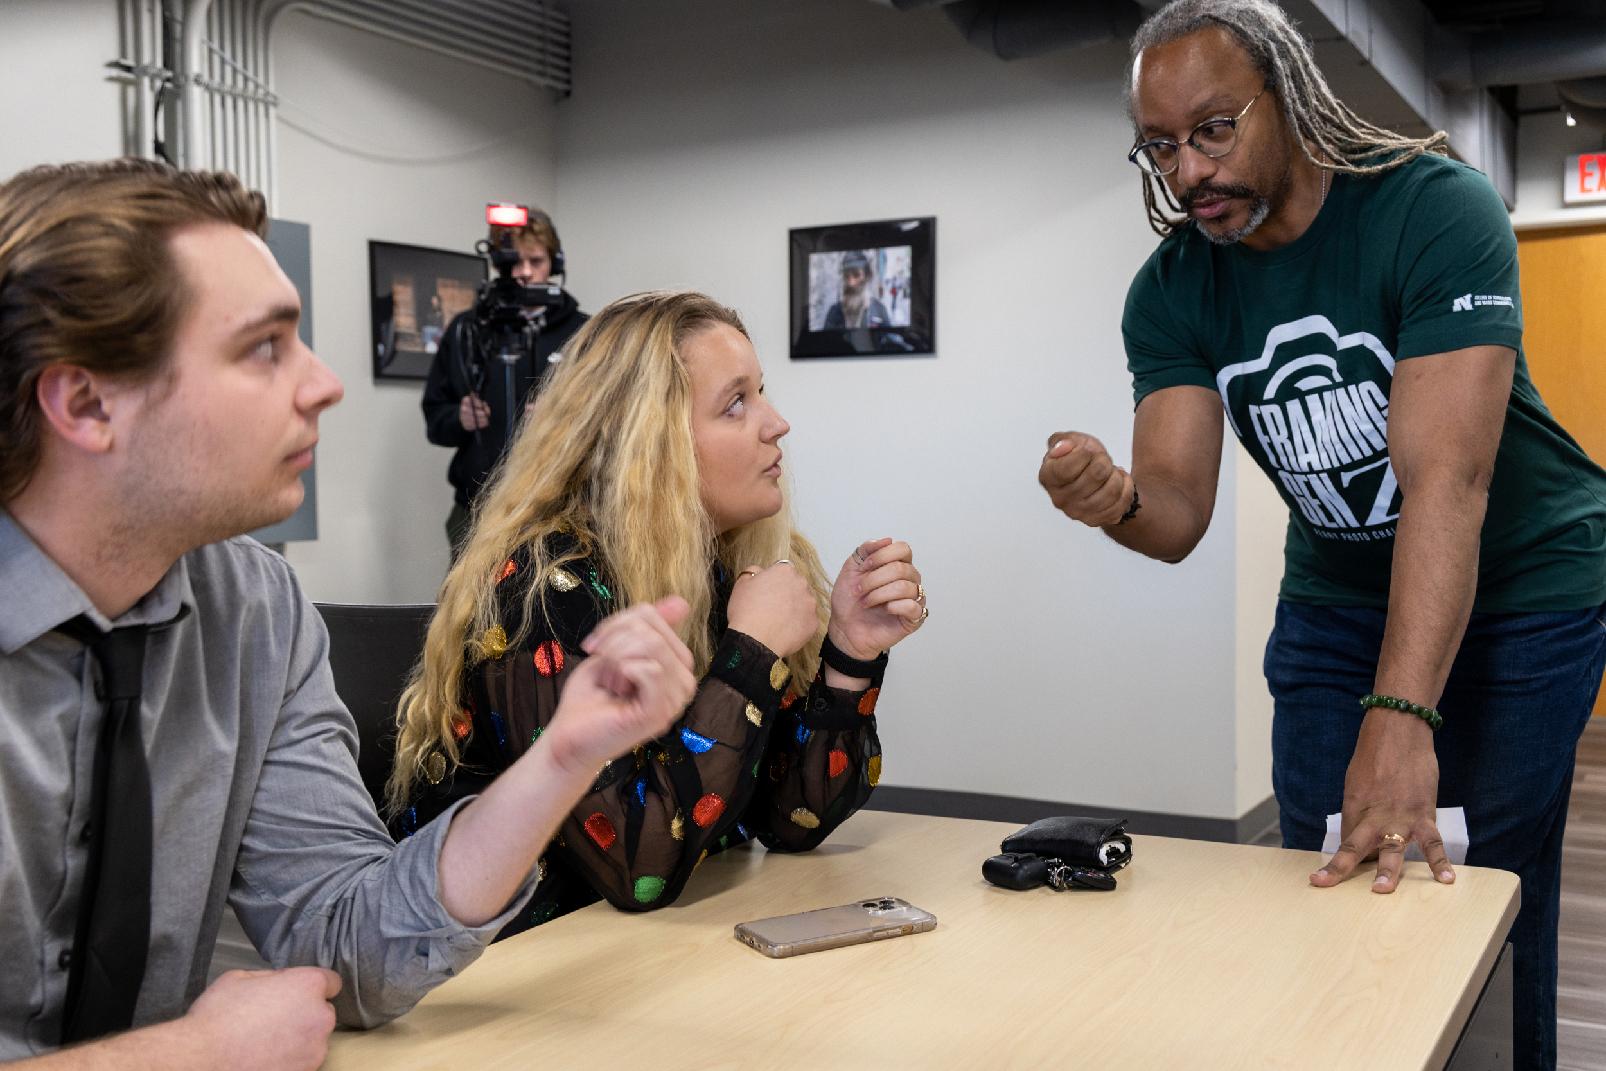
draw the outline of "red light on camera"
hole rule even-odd
[[[526,227],[528,223],[528,209],[524,206],[509,204],[488,204],[486,211],[487,223],[491,225],[518,228]]]

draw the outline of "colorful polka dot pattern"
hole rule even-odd
[[[880,688],[874,687],[867,690],[858,703],[858,712],[862,715],[869,717],[874,713],[879,697]]]
[[[458,717],[453,720],[452,731],[455,738],[461,740],[470,734],[472,727],[472,709],[464,709]]]
[[[774,690],[778,691],[784,686],[791,672],[784,662],[777,659],[770,669],[769,676],[770,685]]]
[[[515,563],[512,559],[508,559],[505,563],[498,576],[496,582],[498,585],[517,572],[517,568]]]
[[[609,849],[616,839],[616,832],[610,820],[599,811],[585,820],[584,827],[587,833],[596,844],[604,851]]]
[[[785,776],[788,768],[788,761],[786,755],[782,754],[777,754],[769,769],[769,776],[772,781],[780,782]]]
[[[716,794],[710,793],[700,798],[694,807],[692,816],[695,823],[700,827],[706,828],[716,821],[724,811],[726,804],[723,798]]]
[[[670,832],[673,839],[679,841],[684,840],[685,834],[685,822],[683,812],[677,811],[670,824]]]
[[[498,625],[493,625],[485,631],[482,637],[481,645],[486,657],[494,660],[502,657],[507,648],[507,636],[503,628]]]
[[[534,666],[541,676],[550,678],[563,669],[565,661],[564,651],[560,644],[553,640],[547,640],[538,645],[533,655]]]
[[[882,759],[881,755],[874,755],[868,759],[866,770],[868,781],[871,787],[875,787],[878,783],[880,779],[882,770]]]
[[[849,763],[848,755],[843,750],[835,749],[829,752],[828,761],[828,769],[829,777],[833,779],[842,775],[848,767]]]
[[[812,811],[800,807],[791,812],[789,818],[792,823],[807,829],[817,828],[820,824],[820,819]]]
[[[447,763],[445,757],[439,752],[431,752],[424,762],[423,767],[426,778],[431,785],[439,784],[446,774]]]
[[[633,890],[635,899],[641,903],[652,903],[663,893],[667,883],[664,878],[656,876],[643,876],[636,879]]]
[[[762,712],[755,704],[748,702],[745,707],[745,715],[748,721],[757,726],[762,726],[763,718]]]
[[[679,735],[683,743],[689,751],[699,754],[709,751],[713,747],[715,740],[697,733],[687,728],[682,728]]]
[[[780,703],[780,709],[783,711],[789,711],[798,700],[798,696],[796,692],[788,689]]]
[[[580,581],[570,573],[559,567],[554,567],[547,580],[550,586],[561,593],[566,593],[572,591],[580,586]]]

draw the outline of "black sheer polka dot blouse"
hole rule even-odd
[[[716,653],[690,704],[669,733],[607,763],[587,793],[566,818],[539,863],[539,882],[528,907],[501,932],[499,940],[606,897],[617,909],[645,912],[673,902],[702,858],[756,838],[772,851],[812,850],[867,801],[882,772],[874,714],[881,680],[862,693],[830,688],[819,675],[811,682],[792,681],[785,663],[758,641],[727,626],[725,613],[734,580],[715,564],[716,607],[709,624]],[[392,831],[408,836],[460,799],[481,792],[532,745],[552,720],[565,679],[584,656],[579,642],[616,607],[607,576],[595,558],[573,559],[534,576],[528,554],[522,551],[503,565],[498,586],[503,621],[484,642],[497,655],[467,672],[465,707],[457,723],[462,764],[451,770],[440,752],[424,758],[424,777]],[[537,605],[529,633],[516,647],[504,638],[516,635],[529,584],[545,584],[545,620]],[[548,552],[565,551],[568,538],[555,535]]]

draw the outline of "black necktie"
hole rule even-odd
[[[106,710],[95,753],[88,837],[89,849],[72,951],[62,1033],[63,1044],[92,1039],[130,1027],[144,975],[149,942],[152,851],[152,809],[149,773],[140,725],[140,698],[147,626],[130,626],[103,633],[82,615],[56,629],[87,644],[100,663]]]

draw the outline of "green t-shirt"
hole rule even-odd
[[[1531,381],[1524,359],[1516,240],[1501,199],[1481,173],[1443,157],[1425,155],[1378,177],[1335,176],[1325,204],[1308,230],[1294,242],[1269,252],[1212,244],[1192,226],[1163,241],[1129,288],[1122,329],[1138,402],[1155,390],[1191,384],[1219,391],[1235,433],[1289,505],[1282,598],[1317,605],[1386,607],[1400,497],[1385,437],[1395,362],[1478,345],[1504,345],[1517,350],[1515,376],[1482,531],[1476,611],[1498,613],[1575,610],[1606,602],[1606,475],[1552,418]]]

